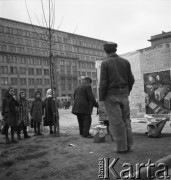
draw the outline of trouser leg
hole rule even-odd
[[[124,95],[123,98],[123,104],[122,102],[123,106],[123,110],[122,108],[123,114],[123,118],[125,125],[127,137],[127,146],[129,150],[133,144],[132,131],[131,123],[130,114],[129,100],[127,95]]]
[[[35,136],[37,133],[37,124],[38,123],[34,122],[34,130]]]
[[[5,124],[4,129],[5,139],[6,137],[6,143],[10,142],[9,141],[8,132],[9,126],[6,122]]]
[[[43,135],[40,130],[40,122],[37,122],[37,127],[38,131],[37,135]]]
[[[90,135],[89,132],[91,125],[91,120],[92,122],[91,118],[91,114],[84,114],[83,123],[83,136],[85,136],[85,137]]]
[[[80,135],[83,135],[83,115],[82,114],[78,114],[77,117],[78,122],[79,126],[79,129]]]
[[[38,133],[40,133],[40,122],[37,122],[37,125]]]
[[[11,141],[13,142],[17,142],[14,137],[14,129],[15,128],[11,127]]]
[[[52,126],[53,128],[52,124],[49,125],[50,133],[50,134],[54,134],[53,130]]]
[[[119,151],[126,151],[128,149],[127,145],[127,134],[125,122],[124,122],[122,114],[121,101],[120,96],[109,96],[111,97],[107,97],[104,103],[105,105],[106,112],[108,116],[110,127],[109,125],[110,132],[112,135],[115,141],[116,145],[116,150]]]

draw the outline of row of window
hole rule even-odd
[[[97,81],[95,80],[93,80],[92,83],[93,86],[96,86],[97,85]],[[79,84],[83,83],[81,82],[83,81],[79,80]]]
[[[50,74],[50,70],[49,69],[45,69],[37,68],[36,69],[32,68],[28,68],[28,69],[24,67],[18,67],[20,68],[14,67],[9,67],[9,68],[8,70],[8,66],[0,66],[0,73],[3,74],[10,74],[8,73],[13,74],[19,74],[17,73],[22,74],[26,74],[26,71],[28,71],[28,75],[34,75],[35,73],[35,69],[36,71],[36,75],[42,75],[42,71],[44,71],[44,75],[48,75]]]
[[[16,63],[22,64],[26,64],[26,63],[30,65],[49,65],[49,59],[45,58],[41,58],[27,57],[20,56],[14,55],[0,55],[0,62],[13,63],[18,64]]]
[[[61,33],[57,32],[56,31],[52,37],[52,41],[64,43],[78,46],[82,46],[84,47],[97,49],[101,50],[103,49],[102,44],[99,43],[100,41],[95,42],[95,40],[91,40],[91,42],[87,38],[87,40],[80,38],[82,37],[77,37],[77,39],[71,39],[63,37],[63,35]],[[45,40],[48,39],[46,33],[40,33],[38,29],[37,30],[35,26],[35,28],[36,32],[29,31],[16,28],[10,27],[8,27],[0,26],[0,32],[13,35],[21,36],[35,39],[40,39],[40,38]],[[35,41],[34,45],[35,43],[36,45],[36,40]],[[66,33],[63,34],[66,35]],[[21,41],[20,39],[19,41]],[[78,39],[79,38],[81,39]]]
[[[87,76],[93,78],[97,78],[97,73],[95,72],[90,73],[92,72],[84,72],[78,71],[78,75],[79,77],[83,76]]]
[[[42,42],[37,40],[27,39],[11,36],[0,35],[0,42],[4,43],[8,43],[21,46],[34,46],[32,47],[47,49],[49,47],[46,42]],[[55,44],[54,46],[53,44],[53,49],[60,50],[58,51],[74,52],[78,53],[89,54],[98,56],[104,56],[105,53],[104,52],[90,49],[77,47],[74,47],[70,45],[59,44]],[[24,47],[21,47],[9,46],[9,52],[10,50],[12,52],[17,50],[14,48],[18,48],[18,52],[22,52],[21,53],[25,51]]]
[[[8,77],[1,77],[1,85],[20,85],[18,84],[23,85],[27,85],[27,79],[25,78],[18,78],[20,79],[16,78],[10,78],[10,82]],[[43,85],[43,80],[39,78],[36,79],[32,78],[28,78],[28,85]],[[44,85],[50,85],[50,79],[44,79]]]
[[[4,45],[0,44],[0,51],[8,51],[14,53],[24,53],[33,55],[46,56],[47,56],[48,58],[49,54],[48,50],[42,50],[33,48],[29,48],[10,46],[7,48],[7,45]],[[81,60],[85,60],[90,61],[90,60],[94,61],[99,59],[99,57],[84,55],[80,54],[70,53],[63,51],[56,51],[54,50],[53,52],[54,56],[58,56],[56,55],[67,57],[77,58]]]

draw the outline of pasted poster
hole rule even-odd
[[[170,70],[166,70],[164,71],[154,72],[145,74],[143,75],[144,83],[145,100],[146,114],[166,114],[171,113],[171,72]]]
[[[108,119],[108,117],[107,117],[105,108],[104,103],[103,101],[99,101],[99,92],[100,80],[100,76],[101,64],[103,60],[98,60],[97,62],[96,60],[97,75],[97,95],[99,107],[99,121],[109,120]]]

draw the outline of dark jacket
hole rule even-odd
[[[104,101],[107,95],[108,95],[128,94],[129,96],[131,90],[134,83],[134,77],[132,73],[131,68],[129,61],[118,56],[117,54],[113,53],[104,60],[101,65],[100,84],[100,101]]]
[[[47,97],[47,99],[46,97],[44,101],[45,111],[45,120],[53,123],[54,121],[52,120],[60,119],[59,118],[58,107],[57,102],[55,105],[55,100],[53,100],[53,107],[52,104],[52,97]],[[56,118],[54,119],[53,119],[53,115],[56,115],[54,117]]]
[[[13,98],[13,96],[12,96],[7,92],[2,101],[2,111],[1,113],[4,118],[5,121],[9,126],[14,127],[18,126],[18,108],[19,104],[18,101]]]
[[[94,105],[96,107],[98,106],[92,91],[91,85],[84,83],[82,83],[82,84],[78,86],[75,90],[74,95],[74,102],[72,110],[72,113],[77,115],[78,114],[90,114],[92,113],[92,109]]]
[[[30,111],[31,117],[32,117],[34,122],[41,122],[42,120],[42,116],[44,115],[43,111],[44,107],[44,103],[41,98],[37,98],[33,101],[32,106]]]

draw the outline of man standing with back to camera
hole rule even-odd
[[[91,116],[93,108],[93,106],[96,107],[98,107],[98,105],[93,94],[91,86],[92,80],[90,77],[84,77],[81,84],[75,89],[74,94],[74,102],[72,110],[72,113],[76,115],[78,120],[80,135],[87,138],[91,138],[92,137],[89,132],[91,125],[91,120],[92,122]]]
[[[107,55],[106,59],[102,62],[101,66],[100,83],[100,101],[104,101],[104,103],[107,115],[108,115],[110,132],[113,137],[116,144],[116,148],[113,152],[120,153],[127,153],[131,148],[133,142],[132,139],[132,132],[130,116],[130,112],[129,101],[128,97],[132,89],[132,87],[134,83],[134,77],[132,73],[131,68],[129,61],[120,57],[116,54],[117,48],[117,44],[112,42],[109,42],[104,44],[104,49]]]

